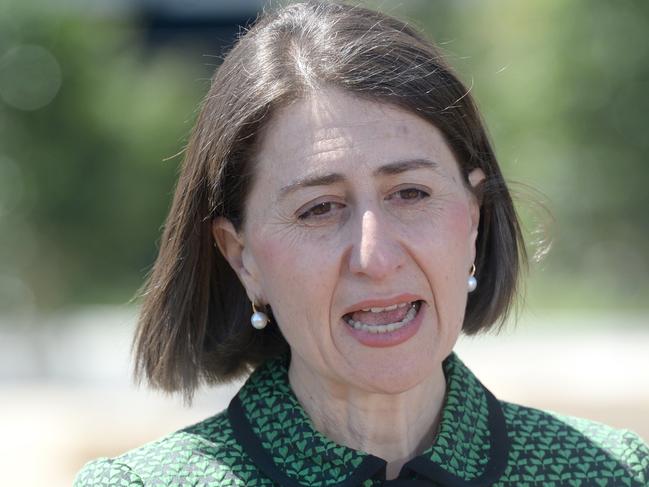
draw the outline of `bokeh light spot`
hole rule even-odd
[[[0,59],[0,98],[9,105],[20,110],[31,111],[44,107],[54,99],[61,85],[62,79],[61,69],[55,57],[43,47],[35,45],[20,45],[9,49]]]

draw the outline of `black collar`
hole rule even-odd
[[[229,405],[228,414],[237,439],[261,471],[280,485],[288,487],[324,486],[331,487],[356,487],[368,480],[384,480],[386,462],[375,456],[336,444],[316,430],[295,396],[288,382],[288,356],[266,363],[254,372]],[[453,487],[485,486],[494,483],[502,474],[506,466],[509,447],[505,421],[499,402],[477,379],[455,354],[451,354],[443,363],[447,384],[446,396],[439,432],[433,445],[421,454],[404,465],[397,479],[383,482],[387,486],[423,486],[432,484]]]

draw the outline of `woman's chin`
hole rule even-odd
[[[404,334],[397,334],[385,338],[381,337],[377,338],[361,334],[356,330],[350,331],[348,324],[342,322],[340,326],[346,329],[337,336],[340,341],[336,348],[345,358],[347,373],[340,375],[343,380],[367,392],[383,394],[400,394],[414,388],[434,376],[436,368],[441,370],[441,361],[449,354],[437,349],[441,344],[433,322],[422,315],[413,323],[411,329],[401,331],[411,335],[404,338]]]
[[[420,385],[435,376],[433,364],[421,364],[417,369],[395,368],[380,368],[369,374],[359,374],[353,379],[356,379],[358,388],[368,393],[374,394],[395,395],[402,394],[417,388]]]

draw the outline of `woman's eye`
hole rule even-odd
[[[399,190],[391,194],[387,199],[395,199],[395,198],[406,201],[416,201],[421,200],[430,196],[427,192],[417,188],[408,188]]]
[[[330,215],[333,211],[344,207],[344,205],[340,203],[330,202],[323,202],[311,207],[306,211],[298,215],[298,219],[302,220],[306,220],[312,218],[326,217]]]

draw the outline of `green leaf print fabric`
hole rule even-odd
[[[585,420],[563,416],[497,400],[454,353],[444,361],[447,391],[439,432],[433,444],[420,455],[404,465],[397,479],[385,480],[386,462],[380,458],[336,444],[316,430],[291,390],[287,373],[290,357],[283,357],[269,361],[254,372],[225,411],[202,422],[112,459],[90,461],[77,476],[74,487],[163,487],[280,486],[284,487],[425,486],[478,487],[572,486],[577,487],[649,486],[649,448],[637,435]]]

